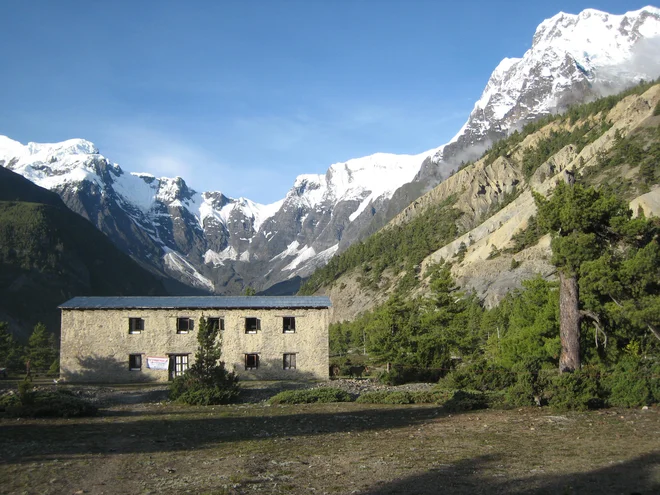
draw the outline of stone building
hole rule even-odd
[[[198,344],[196,330],[202,316],[211,324],[219,327],[222,340],[222,358],[228,370],[235,370],[241,379],[324,379],[328,377],[329,357],[328,328],[331,303],[328,297],[263,297],[257,296],[235,297],[204,296],[200,297],[76,297],[59,306],[62,312],[60,364],[62,378],[74,382],[103,382],[112,383],[146,381],[167,381],[184,372],[193,361]]]

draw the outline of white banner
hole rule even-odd
[[[147,364],[147,368],[157,370],[163,370],[167,371],[169,367],[169,358],[165,357],[147,357],[146,360]]]

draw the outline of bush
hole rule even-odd
[[[97,412],[97,407],[87,401],[77,397],[67,391],[36,391],[32,390],[28,392],[29,394],[29,401],[25,403],[20,394],[8,393],[0,396],[0,412],[4,412],[5,416],[16,417],[61,417],[66,418],[71,417],[94,416]]]
[[[590,409],[595,409],[603,406],[602,394],[600,390],[599,377],[599,373],[597,369],[584,368],[570,373],[564,373],[554,377],[551,382],[549,389],[550,396],[549,405],[555,409],[560,410],[569,410],[584,411]]]
[[[481,391],[488,391],[503,390],[510,386],[514,383],[514,376],[510,370],[492,363],[488,363],[484,360],[480,360],[452,371],[438,383],[444,388],[451,389],[469,389]]]
[[[625,407],[636,407],[651,404],[660,400],[657,394],[660,392],[658,373],[660,366],[644,365],[640,359],[632,356],[627,356],[617,363],[613,370],[603,379],[602,384],[608,395],[608,404],[612,406]]]
[[[350,395],[341,389],[325,387],[327,388],[322,388],[303,390],[295,390],[283,391],[272,397],[268,401],[270,405],[291,404],[316,403],[349,402],[352,400]]]
[[[374,391],[365,393],[359,396],[356,402],[360,403],[381,404],[410,404],[414,402],[411,394],[403,391]]]
[[[444,409],[449,412],[457,412],[473,410],[484,409],[488,407],[488,402],[486,396],[483,392],[462,390],[456,390],[448,400],[443,405]]]
[[[453,391],[443,390],[432,390],[430,391],[422,391],[412,392],[411,395],[414,404],[438,404],[446,402],[452,395]]]
[[[505,403],[512,406],[526,406],[541,405],[545,400],[545,392],[549,385],[551,376],[555,372],[543,368],[543,362],[539,359],[529,359],[523,362],[515,364],[512,368],[513,383],[505,390]]]
[[[174,379],[170,387],[170,399],[174,400],[181,403],[192,405],[209,405],[228,404],[236,400],[240,392],[238,385],[236,380],[225,380],[225,382],[213,385],[205,384],[197,380],[194,376],[189,376],[187,373]]]

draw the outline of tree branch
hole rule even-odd
[[[589,310],[581,310],[580,313],[582,317],[586,317],[592,320],[592,322],[595,328],[595,339],[596,347],[598,347],[598,332],[602,333],[604,340],[604,347],[606,347],[608,338],[607,335],[602,328],[599,316],[595,313]]]

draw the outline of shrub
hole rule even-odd
[[[456,390],[448,400],[443,405],[444,409],[450,412],[457,412],[473,410],[484,409],[488,407],[488,402],[486,396],[483,392],[462,390]]]
[[[656,116],[660,116],[660,100],[656,105],[654,109],[653,115]]]
[[[225,380],[214,385],[208,385],[201,382],[193,376],[189,376],[187,373],[176,378],[170,386],[170,398],[178,402],[191,405],[209,405],[228,404],[236,400],[240,392],[240,390],[235,380]]]
[[[599,374],[597,370],[586,368],[569,373],[565,373],[555,376],[552,380],[549,389],[550,396],[549,405],[555,409],[560,410],[569,410],[584,411],[590,409],[595,409],[603,406],[602,395],[600,391],[599,378]]]
[[[482,391],[493,390],[502,390],[508,387],[514,383],[514,375],[507,369],[492,363],[489,363],[484,360],[480,360],[473,363],[463,366],[452,371],[444,378],[440,381],[440,385],[444,388],[451,389],[469,389]]]
[[[413,403],[413,398],[410,393],[402,391],[374,391],[372,392],[368,392],[359,396],[356,402],[360,403],[383,404],[409,404]]]
[[[291,404],[316,403],[349,402],[352,400],[350,395],[341,389],[325,387],[327,388],[322,388],[303,390],[295,390],[283,391],[272,397],[268,401],[270,405]]]
[[[505,390],[505,400],[508,405],[517,406],[526,406],[541,405],[544,401],[545,391],[550,383],[551,371],[543,368],[543,361],[539,359],[530,359],[515,364],[512,368],[513,383]]]
[[[443,390],[433,390],[429,391],[423,391],[411,392],[413,403],[418,404],[437,404],[446,402],[452,395],[453,391]]]
[[[11,393],[0,396],[0,411],[3,411],[5,415],[13,417],[71,417],[92,416],[97,413],[97,407],[87,401],[77,397],[67,391],[29,391],[30,399],[28,403],[24,403],[20,394],[15,394]]]
[[[627,407],[634,407],[646,405],[658,401],[660,397],[654,396],[658,391],[658,384],[660,380],[657,376],[658,370],[649,365],[645,366],[638,358],[631,356],[625,356],[604,379],[602,384],[608,395],[608,404],[612,406]]]

